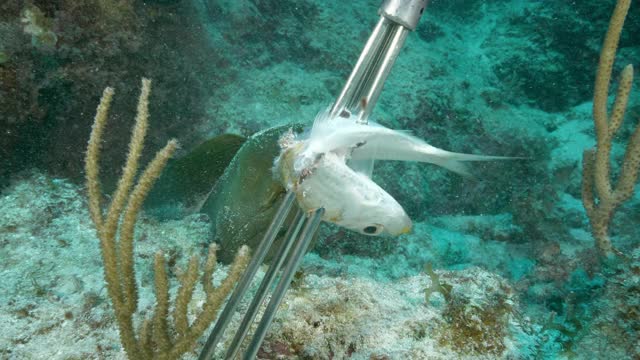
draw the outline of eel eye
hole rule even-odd
[[[376,235],[380,233],[383,227],[380,225],[369,225],[362,229],[362,231],[364,234],[371,235]]]

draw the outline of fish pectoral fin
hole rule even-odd
[[[370,178],[371,178],[373,173],[374,165],[375,160],[371,158],[369,159],[348,160],[348,166],[354,171],[362,174]]]

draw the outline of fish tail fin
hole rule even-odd
[[[459,160],[443,158],[438,158],[440,159],[428,161],[434,164],[465,177],[472,177],[470,170],[470,166],[467,164]]]
[[[431,157],[430,162],[434,164],[445,168],[451,171],[466,177],[473,177],[470,171],[470,167],[466,162],[477,161],[485,161],[508,160],[516,160],[527,159],[523,157],[513,157],[495,156],[477,155],[449,152],[445,152],[436,157]]]

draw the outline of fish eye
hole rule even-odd
[[[365,234],[371,235],[375,235],[379,233],[382,229],[382,226],[380,225],[370,225],[363,228],[362,231]]]

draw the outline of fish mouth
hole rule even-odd
[[[402,229],[401,230],[398,235],[401,235],[410,233],[412,231],[412,227],[413,226],[410,225],[406,226]]]
[[[387,234],[394,237],[411,233],[412,229],[412,225],[409,225],[405,226],[399,230],[393,231],[388,231]]]
[[[408,234],[412,232],[413,227],[413,223],[411,220],[408,216],[404,216],[400,223],[399,223],[394,227],[392,232],[390,232],[392,236],[398,236]]]

